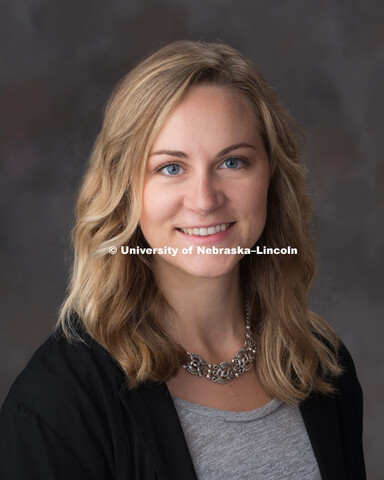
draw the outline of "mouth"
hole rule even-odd
[[[229,229],[235,222],[230,222],[232,223],[226,223],[214,225],[207,227],[196,227],[178,228],[176,229],[186,234],[196,236],[208,236],[213,235],[220,232],[223,232]]]

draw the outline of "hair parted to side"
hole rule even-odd
[[[332,380],[342,373],[337,361],[338,339],[332,328],[321,318],[308,310],[307,297],[315,273],[315,259],[308,229],[311,212],[311,204],[306,190],[305,175],[296,141],[291,131],[289,118],[271,89],[253,65],[237,51],[225,44],[179,41],[166,46],[144,60],[126,75],[118,85],[107,105],[103,125],[90,159],[90,163],[79,192],[76,208],[76,222],[73,232],[74,260],[68,295],[61,308],[58,324],[68,339],[78,338],[76,326],[79,322],[93,338],[106,348],[126,373],[131,389],[146,381],[165,381],[176,373],[184,359],[185,351],[170,339],[157,320],[160,311],[174,315],[157,284],[151,258],[141,255],[109,255],[109,247],[146,245],[139,224],[144,173],[150,149],[166,119],[191,88],[198,84],[207,83],[230,89],[245,98],[254,110],[269,159],[271,176],[268,201],[266,226],[257,244],[271,247],[292,246],[298,248],[298,255],[246,255],[240,262],[241,278],[250,299],[250,313],[258,346],[256,366],[260,380],[268,393],[291,405],[301,401],[312,391],[333,393]]]

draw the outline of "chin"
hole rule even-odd
[[[210,279],[214,279],[222,277],[229,274],[235,270],[239,263],[240,259],[227,259],[233,261],[228,261],[223,263],[215,261],[214,260],[201,262],[192,263],[192,262],[188,265],[178,267],[180,270],[193,277],[199,278]]]

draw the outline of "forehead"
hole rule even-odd
[[[155,141],[151,150],[162,148],[183,148],[200,144],[214,148],[223,148],[223,142],[227,144],[233,143],[250,142],[258,133],[258,126],[256,116],[250,104],[238,93],[227,88],[211,85],[200,85],[192,88],[169,116],[162,127]]]

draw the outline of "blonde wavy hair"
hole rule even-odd
[[[332,328],[321,318],[308,310],[307,297],[315,273],[315,257],[308,229],[311,212],[311,204],[306,190],[305,171],[300,161],[300,153],[290,125],[290,120],[271,89],[253,65],[237,51],[225,44],[179,41],[162,48],[144,60],[127,74],[117,86],[107,105],[102,129],[97,138],[79,193],[76,208],[76,223],[72,233],[74,260],[67,297],[61,308],[58,326],[69,340],[80,338],[80,325],[114,357],[126,374],[131,389],[147,381],[164,382],[177,372],[185,357],[185,350],[170,339],[157,320],[160,313],[175,314],[167,303],[156,280],[151,258],[144,255],[110,255],[109,247],[147,245],[139,226],[143,180],[147,159],[152,145],[166,119],[191,88],[198,84],[206,83],[229,89],[245,98],[254,110],[269,159],[271,176],[268,198],[267,221],[258,245],[271,247],[292,246],[298,248],[298,255],[246,255],[240,262],[241,281],[247,289],[254,332],[258,345],[256,365],[261,384],[270,395],[290,404],[304,400],[311,391],[326,393],[334,392],[333,381],[341,372],[337,357],[338,339]]]

